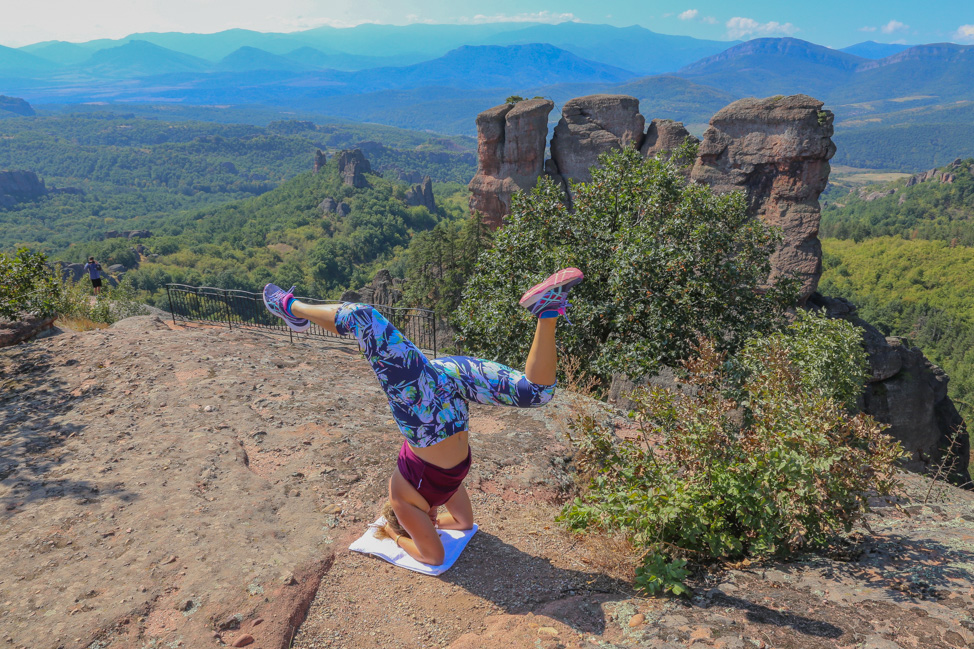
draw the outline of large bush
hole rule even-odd
[[[785,286],[763,287],[770,270],[769,257],[777,241],[775,234],[758,221],[747,216],[742,194],[715,195],[708,187],[687,183],[673,162],[642,158],[634,149],[603,155],[590,183],[573,185],[573,208],[567,207],[561,190],[544,177],[530,195],[516,195],[510,215],[495,236],[493,247],[481,255],[455,319],[466,350],[518,366],[525,360],[535,319],[516,304],[522,292],[558,268],[575,265],[585,273],[586,280],[572,291],[571,327],[560,328],[559,340],[565,352],[590,364],[584,369],[604,377],[619,370],[635,378],[686,358],[700,334],[720,341],[721,348],[735,349],[749,332],[766,330],[774,323],[792,294]]]
[[[24,313],[37,316],[48,316],[55,314],[60,287],[51,269],[47,267],[45,256],[41,253],[33,252],[26,248],[21,248],[13,255],[0,253],[0,318],[13,319]]]
[[[637,585],[651,593],[667,590],[683,593],[686,561],[789,554],[805,548],[826,545],[839,531],[846,531],[866,513],[868,492],[889,493],[895,486],[895,462],[903,451],[870,416],[850,413],[842,402],[850,395],[846,383],[836,388],[834,377],[853,377],[861,390],[865,358],[861,347],[845,345],[859,333],[847,322],[810,318],[795,323],[787,333],[752,339],[738,362],[731,362],[709,342],[701,343],[693,359],[686,362],[683,390],[641,389],[633,396],[638,435],[624,441],[591,417],[581,417],[573,422],[573,437],[580,450],[576,462],[588,482],[582,495],[566,507],[561,518],[573,529],[623,533],[646,552],[643,566],[637,570]],[[839,336],[838,353],[830,353],[823,359],[814,358],[820,350],[832,348],[832,336]]]

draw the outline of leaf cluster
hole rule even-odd
[[[719,340],[722,348],[735,349],[749,332],[768,330],[794,296],[789,282],[770,287],[765,285],[770,269],[769,257],[778,239],[776,233],[747,215],[742,194],[717,195],[705,186],[687,183],[672,161],[642,158],[636,151],[627,149],[603,155],[590,183],[573,184],[571,209],[559,187],[544,177],[529,195],[515,194],[511,212],[489,248],[481,255],[454,320],[465,348],[475,354],[518,365],[526,355],[534,319],[516,303],[524,290],[559,268],[573,266],[583,270],[586,280],[572,290],[571,327],[562,328],[559,338],[564,354],[588,360],[585,370],[605,378],[617,371],[634,378],[655,373],[662,366],[687,358],[699,335]]]
[[[55,314],[60,287],[53,273],[46,263],[46,257],[41,253],[34,252],[26,248],[21,248],[14,254],[0,253],[0,319],[14,319],[23,314],[47,317]]]
[[[841,320],[827,326],[817,317],[791,327],[787,334],[757,337],[749,342],[740,359],[730,359],[706,339],[700,342],[693,357],[684,363],[685,377],[678,389],[640,389],[632,396],[637,406],[631,415],[639,434],[621,441],[610,428],[590,417],[577,417],[572,424],[572,437],[579,450],[576,461],[586,482],[583,494],[564,508],[561,518],[571,529],[623,533],[646,552],[636,583],[647,592],[685,592],[686,560],[698,562],[749,557],[786,556],[805,549],[821,547],[860,520],[868,508],[867,493],[887,494],[896,488],[895,465],[903,450],[870,416],[850,413],[839,399],[846,395],[831,384],[832,376],[862,376],[862,353],[847,358],[840,350],[824,362],[814,356],[831,345],[831,334],[838,332],[845,341],[859,335],[853,326]],[[808,335],[817,339],[806,345]]]

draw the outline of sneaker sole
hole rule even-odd
[[[544,281],[536,285],[524,293],[518,303],[523,307],[529,307],[537,303],[546,292],[556,287],[570,288],[576,285],[582,281],[584,277],[583,273],[576,268],[566,268],[552,275]]]
[[[271,314],[279,318],[293,331],[300,333],[308,330],[311,326],[311,322],[309,321],[303,326],[297,326],[293,325],[285,318],[275,313],[270,307],[267,301],[266,295],[262,295],[262,299],[266,307]]]

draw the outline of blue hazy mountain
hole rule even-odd
[[[21,50],[2,46],[0,46],[0,71],[10,70],[15,72],[12,76],[24,76],[32,74],[42,74],[51,71],[57,67],[54,63],[42,58]]]
[[[58,65],[74,65],[82,62],[90,58],[94,50],[92,48],[64,41],[49,41],[20,48],[20,50],[47,60]]]
[[[136,33],[117,40],[101,39],[79,44],[48,42],[25,46],[22,51],[41,55],[42,49],[51,60],[66,64],[80,62],[71,56],[66,45],[93,51],[119,46],[134,40],[146,41],[165,48],[214,62],[219,61],[242,47],[252,47],[283,56],[303,47],[310,47],[327,55],[361,57],[365,58],[333,61],[337,69],[408,65],[435,58],[464,45],[508,45],[546,42],[585,58],[645,74],[673,71],[686,64],[725,49],[731,42],[701,40],[688,37],[659,34],[638,26],[620,28],[607,25],[567,22],[553,25],[530,23],[494,23],[477,25],[417,24],[402,26],[366,24],[351,28],[322,27],[293,33],[264,33],[242,29],[232,29],[210,34],[167,32]]]
[[[500,33],[487,38],[485,43],[502,45],[536,43],[548,43],[587,59],[612,65],[644,74],[657,74],[671,72],[700,59],[723,51],[733,44],[726,41],[713,41],[655,33],[641,26],[618,27],[580,23],[563,23],[551,25],[537,25]]]
[[[211,64],[202,59],[162,47],[146,41],[134,40],[117,47],[99,50],[81,65],[85,73],[95,76],[133,78],[172,73],[200,73],[210,69]]]
[[[704,59],[678,70],[677,75],[740,96],[764,96],[803,93],[821,98],[828,95],[832,89],[849,82],[866,59],[794,38],[762,38],[752,40],[732,47],[721,53]]]
[[[860,66],[855,77],[855,84],[840,88],[830,94],[836,101],[851,102],[864,99],[926,98],[928,103],[938,103],[968,99],[974,99],[974,47],[947,43],[914,46],[883,59],[868,62]]]
[[[220,71],[239,72],[262,70],[297,72],[304,72],[319,69],[319,66],[293,58],[275,54],[253,47],[245,46],[236,50],[219,61],[213,68]]]
[[[348,84],[373,88],[404,88],[424,86],[447,86],[457,88],[523,88],[569,81],[574,82],[618,82],[636,77],[636,73],[620,68],[588,60],[547,43],[535,43],[523,45],[503,46],[462,46],[439,58],[410,66],[365,70],[348,76]]]
[[[911,47],[910,45],[898,44],[879,43],[874,41],[866,41],[843,48],[839,50],[848,54],[868,59],[881,59],[895,54]]]
[[[334,50],[357,55],[385,57],[414,56],[421,53],[428,59],[437,57],[464,45],[481,43],[494,34],[524,27],[526,23],[490,23],[470,25],[444,24],[424,24],[420,23],[402,26],[367,23],[350,28],[321,27],[293,34],[301,43],[325,51]]]
[[[274,54],[283,55],[303,45],[303,41],[296,34],[266,33],[243,29],[229,29],[217,33],[205,34],[172,32],[158,33],[153,32],[132,34],[123,40],[142,40],[159,46],[213,62],[217,62],[243,47],[253,47]],[[323,46],[317,49],[328,49]]]
[[[286,53],[286,57],[317,67],[337,70],[354,71],[382,67],[393,67],[397,65],[407,65],[421,62],[426,59],[421,55],[404,55],[393,57],[385,57],[369,56],[341,53],[328,53],[310,46],[305,46]]]

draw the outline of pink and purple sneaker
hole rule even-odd
[[[565,314],[565,309],[569,305],[567,298],[569,289],[581,282],[584,276],[578,268],[565,268],[554,273],[544,281],[536,285],[522,295],[519,304],[541,319],[552,318]]]
[[[263,300],[266,307],[272,314],[284,320],[288,327],[295,332],[303,332],[310,328],[311,324],[309,320],[295,317],[290,311],[290,303],[294,299],[293,292],[295,287],[293,285],[290,290],[286,292],[279,287],[273,284],[267,284],[263,290]]]

